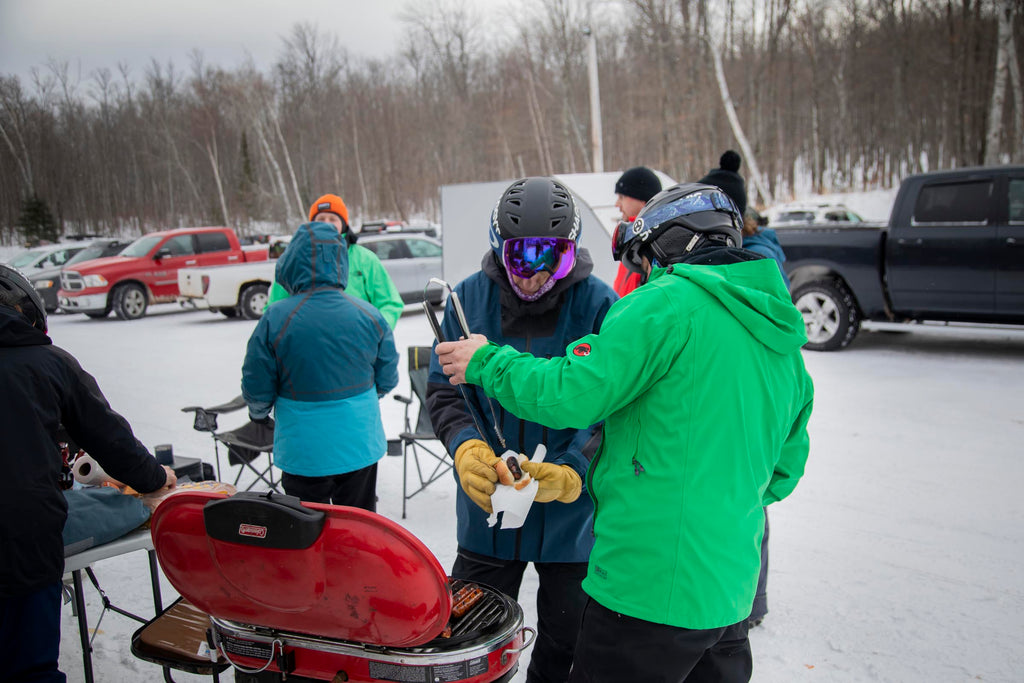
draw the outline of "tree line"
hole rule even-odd
[[[272,68],[261,71],[251,64],[229,70],[207,63],[197,50],[186,67],[153,61],[139,72],[124,63],[76,79],[66,62],[41,65],[27,80],[0,74],[0,242],[18,242],[26,205],[47,207],[64,233],[133,234],[182,225],[226,224],[244,233],[293,230],[314,198],[327,191],[342,195],[354,219],[439,217],[439,185],[593,170],[587,40],[596,39],[604,170],[647,164],[681,180],[696,179],[716,165],[720,152],[744,142],[744,175],[757,168],[751,204],[791,197],[804,182],[821,192],[889,188],[907,174],[927,169],[1024,161],[1024,109],[1019,72],[1024,0],[524,0],[492,17],[482,17],[456,0],[430,0],[408,5],[402,15],[405,37],[396,55],[372,61],[349,53],[336,36],[303,23],[292,27]]]

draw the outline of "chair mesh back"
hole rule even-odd
[[[416,434],[434,434],[434,432],[426,406],[426,393],[432,350],[431,346],[416,346],[409,348],[409,374],[412,391],[419,402],[420,407],[415,430]]]

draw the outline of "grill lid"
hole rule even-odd
[[[239,493],[229,499],[223,493],[183,492],[170,495],[154,511],[151,522],[154,547],[162,569],[174,588],[195,606],[213,616],[243,623],[375,645],[406,647],[425,644],[443,631],[452,610],[446,574],[429,549],[406,529],[380,515],[356,508],[300,502],[293,497],[270,493]]]

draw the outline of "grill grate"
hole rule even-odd
[[[451,629],[451,637],[438,637],[422,646],[426,648],[438,647],[449,648],[456,644],[463,643],[491,633],[496,625],[503,624],[508,617],[509,611],[504,596],[486,585],[476,584],[483,592],[483,597],[465,614],[461,618],[452,617],[449,622]],[[475,585],[470,582],[457,579],[451,579],[451,593],[453,594],[466,585]]]

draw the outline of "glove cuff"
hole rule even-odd
[[[579,474],[571,467],[567,465],[561,465],[566,471],[567,481],[562,494],[557,499],[558,502],[567,503],[571,503],[577,500],[581,494],[582,490],[582,480]]]
[[[479,447],[490,449],[489,445],[481,439],[468,439],[458,446],[453,457],[453,459],[457,467],[461,459],[470,451]]]

